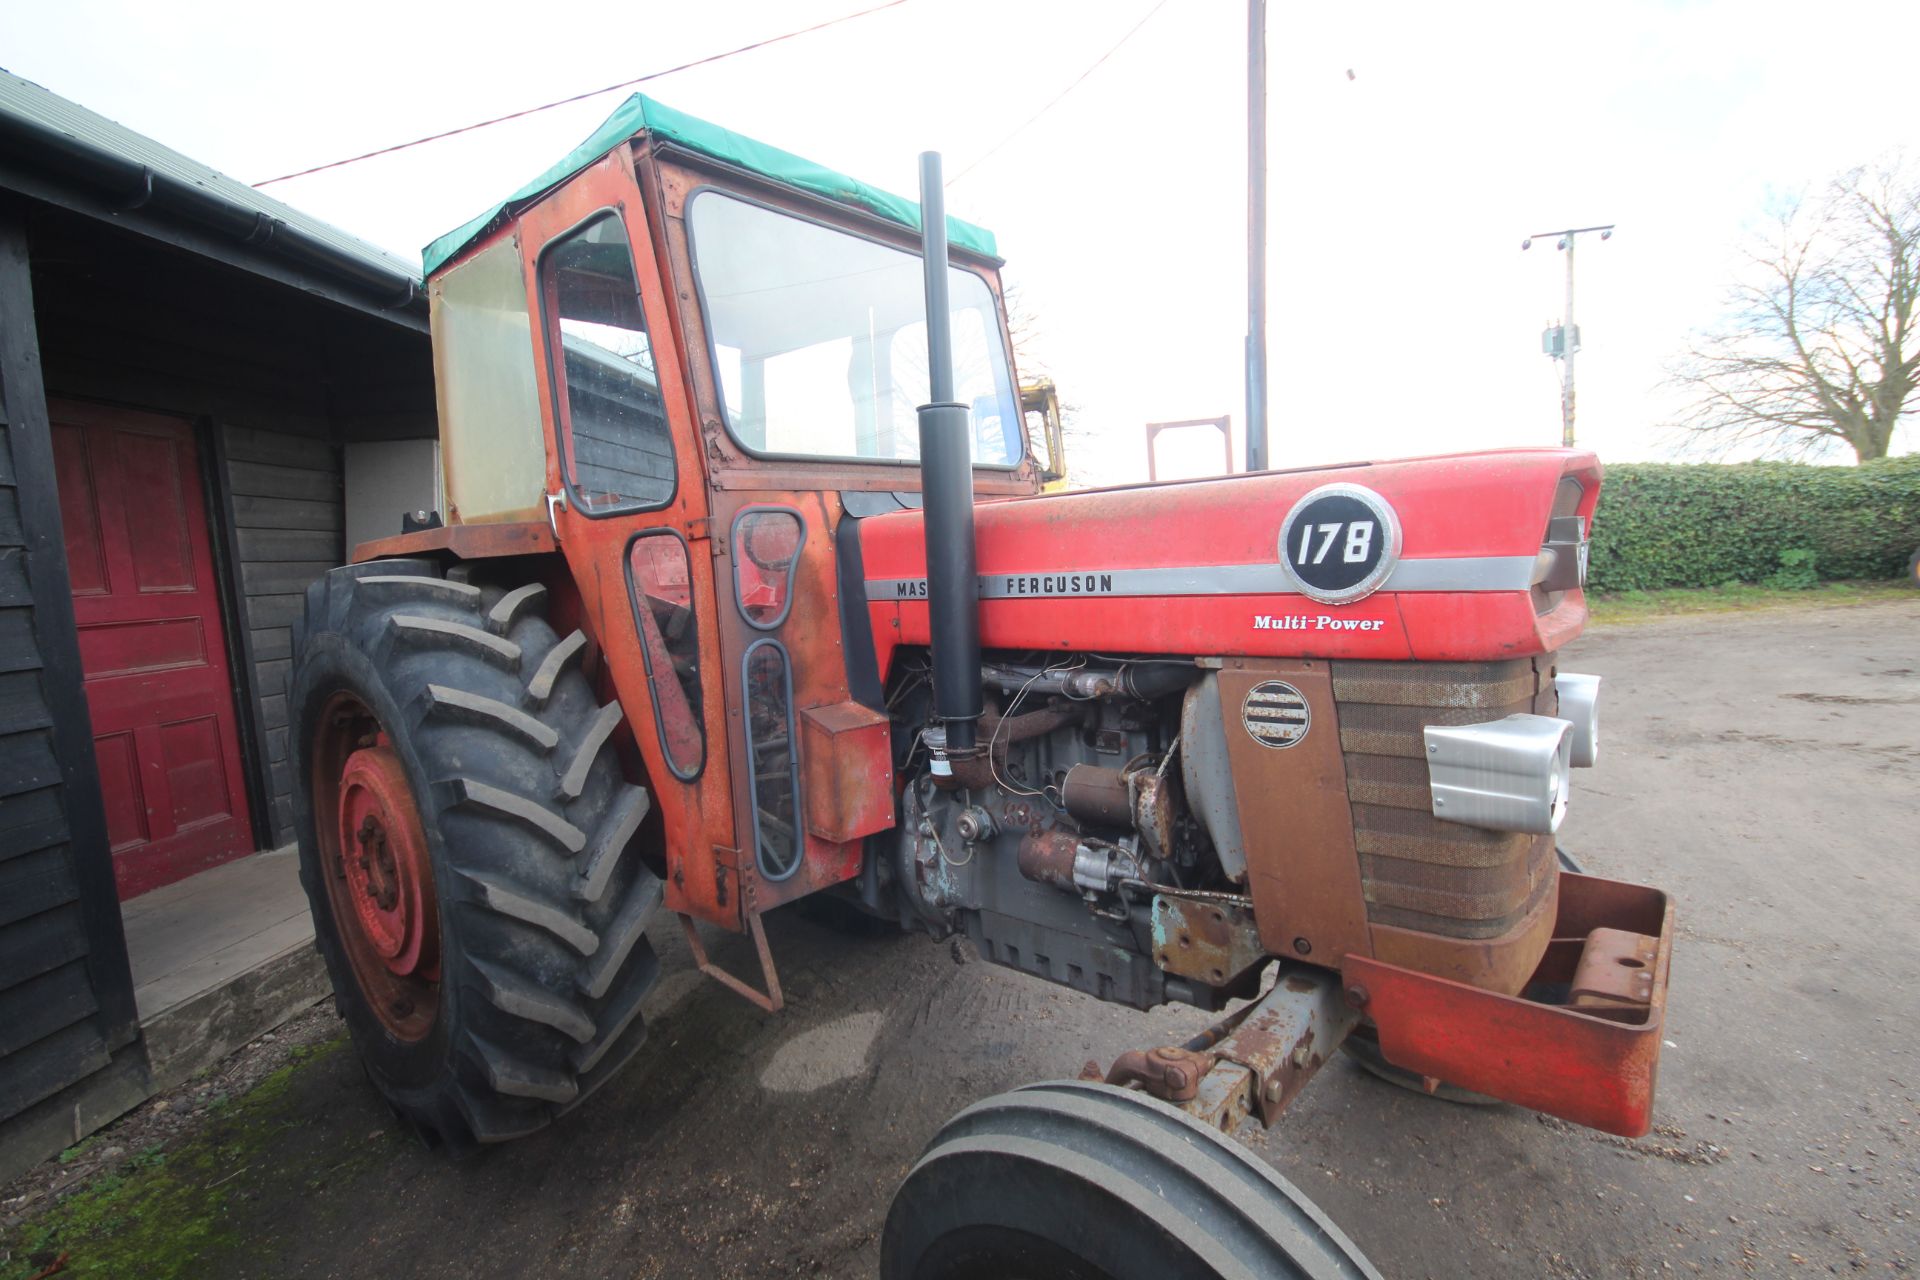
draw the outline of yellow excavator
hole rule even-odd
[[[1020,403],[1029,439],[1042,447],[1043,456],[1039,459],[1043,493],[1064,492],[1068,487],[1066,458],[1063,439],[1060,406],[1056,385],[1047,376],[1020,383]]]

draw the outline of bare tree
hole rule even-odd
[[[1759,445],[1764,453],[1792,457],[1813,457],[1844,441],[1861,461],[1886,456],[1894,429],[1913,404],[1920,368],[1920,180],[1898,159],[1876,167],[1857,169],[1835,178],[1818,195],[1795,197],[1780,208],[1769,232],[1754,239],[1744,277],[1730,292],[1728,313],[1717,327],[1700,335],[1672,370],[1671,382],[1691,400],[1679,426],[1718,451]]]
[[[1024,293],[1018,284],[1004,284],[1002,292],[1016,371],[1023,384],[1039,378],[1052,378],[1052,370],[1044,354],[1046,329],[1039,316],[1028,304]],[[1063,438],[1070,459],[1077,454],[1082,457],[1088,456],[1081,447],[1092,444],[1092,431],[1083,428],[1078,401],[1062,395],[1059,402]]]

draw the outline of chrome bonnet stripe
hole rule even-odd
[[[982,599],[1301,594],[1282,564],[1275,563],[1123,569],[1088,569],[979,574],[980,595]],[[1381,587],[1381,592],[1466,592],[1527,591],[1531,588],[1536,556],[1509,556],[1402,559]],[[866,598],[870,601],[925,599],[926,579],[867,579]]]

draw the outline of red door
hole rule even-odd
[[[253,844],[238,748],[236,718],[194,437],[185,421],[119,409],[57,401],[48,404],[83,671],[120,897],[130,898],[250,851]]]

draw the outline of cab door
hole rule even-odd
[[[605,669],[630,727],[665,831],[667,906],[677,912],[741,928],[740,858],[734,828],[708,504],[694,413],[642,195],[634,179],[630,150],[623,145],[520,216],[547,445],[546,510],[581,600],[581,625],[600,646]]]

